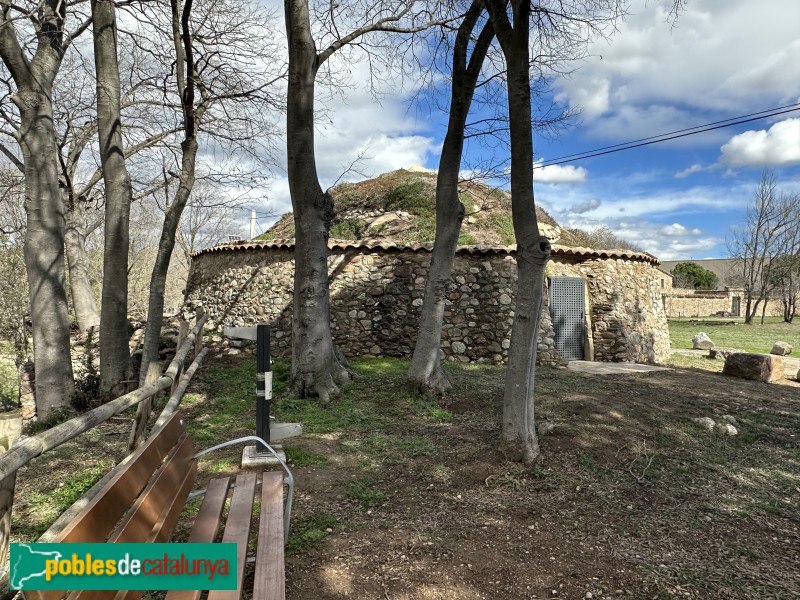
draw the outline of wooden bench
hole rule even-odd
[[[115,473],[60,534],[52,542],[168,542],[196,479],[197,466],[195,445],[187,433],[182,415],[176,412],[161,426],[156,428],[148,439]],[[247,549],[258,476],[253,472],[246,472],[237,476],[229,499],[230,477],[214,478],[205,489],[204,497],[187,542],[235,542],[237,546],[237,590],[209,591],[208,600],[236,599],[241,597],[247,558]],[[285,596],[284,567],[284,518],[288,519],[290,504],[284,514],[283,489],[284,481],[282,472],[264,472],[262,477],[253,598],[261,600],[283,600]],[[71,593],[68,598],[131,600],[143,597],[143,591],[84,591]],[[44,591],[25,591],[25,598],[50,600],[64,597],[66,592]],[[202,591],[169,591],[167,600],[197,600]],[[220,524],[227,504],[228,510],[223,529]]]

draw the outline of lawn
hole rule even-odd
[[[504,376],[503,367],[447,364],[455,389],[443,402],[416,397],[404,388],[406,361],[379,359],[354,362],[356,378],[328,408],[286,393],[286,361],[275,362],[275,412],[279,421],[302,421],[305,435],[284,442],[298,482],[295,510],[287,554],[287,600],[363,598],[470,600],[482,598],[616,598],[625,600],[795,598],[800,592],[800,386],[761,384],[693,370],[596,377],[559,369],[538,368],[538,419],[554,421],[556,430],[541,439],[542,461],[527,467],[507,462],[497,451]],[[116,420],[42,457],[20,473],[12,533],[16,540],[33,539],[62,507],[99,476],[127,439],[128,423]],[[253,430],[254,357],[209,357],[193,384],[184,406],[195,440],[203,447]],[[237,472],[241,450],[232,448],[200,462],[200,483],[218,472]],[[690,417],[734,415],[739,433],[735,438],[704,431]]]
[[[796,351],[800,351],[800,318],[791,324],[785,323],[781,317],[768,317],[763,324],[745,325],[743,318],[705,318],[699,319],[677,318],[669,319],[670,336],[672,349],[692,349],[692,337],[702,331],[708,334],[717,347],[736,348],[757,353],[769,353],[775,341],[784,341],[790,343]]]

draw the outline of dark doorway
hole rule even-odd
[[[741,298],[737,296],[732,298],[732,303],[731,312],[732,316],[738,317],[742,315],[740,314],[741,306]]]
[[[580,360],[584,358],[584,336],[585,284],[583,278],[569,277],[550,277],[550,307],[555,336],[555,345],[557,350],[562,357],[569,360]]]

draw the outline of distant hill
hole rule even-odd
[[[434,172],[420,168],[396,170],[362,182],[341,184],[329,190],[335,204],[336,215],[330,231],[330,239],[348,241],[359,240],[388,241],[403,244],[433,242],[435,234],[435,196],[436,176]],[[511,196],[508,192],[476,182],[467,181],[459,184],[459,196],[467,211],[459,239],[459,245],[515,245],[511,211]],[[540,231],[552,241],[567,246],[588,246],[598,249],[621,248],[639,250],[617,238],[600,239],[579,230],[564,229],[545,211],[538,206],[536,210]],[[294,224],[291,212],[282,216],[269,230],[257,238],[263,240],[294,238]]]

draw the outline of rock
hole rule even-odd
[[[735,418],[731,415],[722,415],[722,420],[732,425],[737,425],[737,422]]]
[[[713,342],[708,335],[704,332],[700,332],[693,337],[693,348],[696,349],[709,350],[715,346]]]
[[[773,346],[770,353],[773,355],[783,356],[791,354],[793,347],[792,345],[786,342],[781,341],[777,341]]]
[[[556,424],[552,421],[543,421],[537,426],[537,431],[539,436],[543,436],[548,434],[552,432],[556,428]]]
[[[715,428],[716,424],[712,418],[706,417],[698,417],[690,419],[705,429],[710,432]]]
[[[459,354],[463,354],[466,350],[466,346],[464,343],[456,341],[452,343],[452,349],[454,353]]]
[[[723,374],[731,376],[760,381],[765,382],[775,382],[782,378],[785,368],[785,360],[781,357],[769,354],[755,354],[742,352],[733,354],[727,357],[723,369]]]
[[[716,426],[717,430],[726,435],[730,436],[734,436],[738,434],[737,430],[732,424],[728,423],[718,423]]]
[[[725,360],[730,354],[741,353],[745,351],[743,350],[732,348],[720,348],[714,347],[709,350],[709,358],[714,359],[721,360]]]

